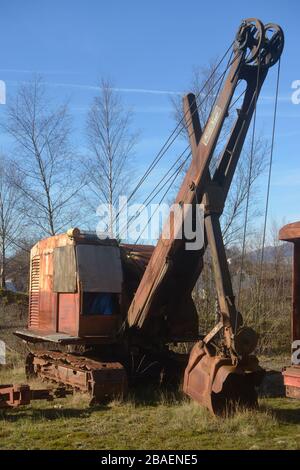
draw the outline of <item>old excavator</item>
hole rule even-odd
[[[232,44],[228,50],[231,54],[207,122],[202,131],[195,94],[184,96],[184,115],[181,126],[186,126],[189,136],[192,158],[175,201],[182,209],[188,204],[195,209],[199,203],[204,206],[204,245],[199,249],[186,249],[186,237],[176,237],[176,229],[170,230],[169,238],[160,237],[156,246],[122,244],[114,239],[100,239],[94,234],[81,232],[78,228],[40,241],[31,249],[29,316],[28,328],[16,331],[16,335],[26,341],[30,350],[26,362],[26,372],[74,389],[90,393],[93,401],[97,402],[126,393],[128,386],[135,386],[139,381],[172,384],[183,383],[183,389],[186,394],[216,414],[223,413],[228,407],[243,406],[255,406],[257,402],[256,389],[264,373],[253,353],[257,344],[257,335],[251,328],[244,326],[241,313],[237,311],[221,230],[220,219],[261,88],[271,67],[280,59],[284,44],[283,30],[276,24],[263,24],[260,20],[251,18],[243,21]],[[206,248],[210,249],[219,309],[219,317],[214,328],[203,335],[199,334],[199,320],[192,296],[193,288],[203,269],[203,258]],[[241,82],[245,85],[242,102],[220,153],[220,135],[230,109],[234,104],[235,91]],[[172,345],[188,341],[194,344],[189,355],[177,353]],[[219,156],[217,166],[211,163],[217,147]],[[105,315],[105,295],[111,311]],[[172,225],[172,213],[167,223]]]

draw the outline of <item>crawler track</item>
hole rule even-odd
[[[26,373],[28,377],[37,376],[44,380],[49,380],[57,384],[66,386],[78,391],[84,392],[90,394],[92,403],[100,403],[117,396],[125,396],[128,387],[126,371],[120,363],[116,362],[97,361],[86,357],[54,351],[41,351],[43,350],[28,354],[26,361]]]

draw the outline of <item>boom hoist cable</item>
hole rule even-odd
[[[277,111],[280,76],[280,57],[278,61],[275,94],[275,99],[273,117],[270,156],[267,183],[267,188],[264,215],[263,231],[261,252],[259,268],[256,311],[254,320],[256,325],[261,312],[260,313],[261,303],[261,290],[263,266],[266,235],[268,213],[271,183],[275,134]],[[241,292],[243,280],[243,272],[246,250],[246,240],[248,221],[249,204],[251,188],[252,169],[253,165],[255,132],[256,122],[256,106],[255,108],[253,128],[251,143],[251,147],[249,167],[248,178],[248,183],[246,204],[244,225],[240,271],[238,293],[238,305],[240,305]],[[259,68],[258,73],[259,75]]]
[[[275,138],[276,120],[277,116],[278,98],[279,93],[280,73],[280,68],[281,62],[279,58],[278,64],[275,96],[274,109],[272,129],[272,133],[270,155],[268,177],[266,197],[266,201],[264,215],[263,235],[262,242],[260,263],[259,272],[259,279],[257,299],[257,316],[261,315],[260,314],[261,302],[261,290],[263,269],[264,255],[265,248],[266,234],[268,214],[269,204],[271,185],[272,169],[273,163],[273,157]]]
[[[179,166],[180,167],[174,171],[168,179],[164,181],[172,170],[173,170],[173,166],[177,164],[182,158],[190,146],[188,145],[175,161],[172,167],[170,167],[163,177],[159,181],[151,191],[150,193],[142,203],[142,206],[147,206],[153,202],[158,194],[164,189],[171,179],[172,179],[171,183],[163,195],[159,202],[160,205],[165,198],[168,193],[170,189],[174,187],[174,183],[178,177],[180,173],[191,156],[191,151],[188,155]],[[127,224],[125,224],[119,232],[119,238],[122,238],[123,234],[127,233],[128,229],[139,215],[140,215],[140,211],[137,211],[137,213],[131,216]],[[234,101],[230,106],[228,112],[229,112],[244,95],[246,90],[243,90]],[[145,225],[141,231],[140,235],[133,244],[137,244],[140,239],[142,234],[150,223],[150,219]],[[223,136],[223,141],[227,138],[230,133],[230,131]],[[222,81],[219,86],[218,92],[216,95],[217,98],[222,83]],[[192,137],[193,135],[193,130],[189,136]],[[210,113],[215,103],[215,99],[211,109]],[[193,112],[190,118],[192,119]],[[162,185],[159,189],[159,187],[162,183]]]
[[[189,148],[189,144],[179,156],[174,163],[163,176],[143,201],[141,206],[148,206],[155,198],[165,187],[169,180],[169,177],[166,181],[166,179],[169,175],[173,169],[174,165],[180,162]],[[129,220],[119,231],[119,238],[122,238],[123,234],[126,233],[128,229],[136,218],[140,215],[139,210],[137,213],[131,216]],[[189,159],[190,153],[184,159],[184,163]]]
[[[215,98],[211,107],[210,112],[211,113],[217,98],[223,82],[226,72],[231,64],[232,54],[231,54],[226,67],[224,71],[217,80],[212,87],[207,93],[199,105],[197,105],[197,97],[199,96],[199,92],[195,97],[195,101],[191,104],[195,104],[195,107],[191,114],[186,120],[186,128],[188,127],[192,119],[194,114],[209,96],[209,95],[213,90],[220,80],[220,83],[218,89],[215,95]],[[166,178],[172,170],[173,166],[168,169],[168,170],[151,191],[150,193],[142,203],[142,206],[151,204],[155,198],[165,187],[169,183],[170,178],[164,183],[158,191],[156,191]],[[131,216],[127,224],[123,226],[119,233],[119,238],[122,238],[122,235],[127,232],[128,229],[132,224],[136,218],[140,215],[140,211],[137,211],[137,213]],[[238,96],[230,106],[228,110],[228,114],[230,112],[245,94],[246,90],[245,88]],[[184,155],[190,146],[188,145],[179,156],[176,160],[173,165],[176,165]],[[163,197],[158,204],[161,204],[169,190],[173,187],[172,183],[168,188]],[[201,89],[208,83],[210,79],[216,71],[216,69],[214,69],[209,78],[205,81],[205,83]],[[188,160],[191,155],[190,152],[188,156],[184,161],[180,169],[184,168],[184,165]],[[223,137],[223,141],[229,136],[231,131],[229,131]],[[149,224],[149,220],[142,230],[141,234],[146,229]],[[193,129],[188,137],[193,137]],[[178,176],[180,172],[175,176],[173,183],[174,183]],[[135,242],[135,245],[141,237],[140,235]],[[186,116],[186,113],[183,114]]]
[[[253,165],[254,151],[254,147],[256,128],[257,106],[257,102],[259,90],[260,59],[259,59],[257,70],[257,77],[255,95],[254,114],[252,132],[251,141],[251,145],[248,176],[247,193],[245,215],[243,235],[242,250],[241,260],[239,281],[238,292],[238,304],[240,307],[240,298],[242,285],[244,264],[245,253],[246,243],[246,238],[248,222],[248,214],[249,210],[250,194],[252,175]],[[235,323],[235,333],[237,329],[237,323]]]
[[[167,240],[160,238],[151,257],[128,312],[128,326],[130,330],[145,335],[150,334],[159,340],[159,336],[174,338],[174,331],[180,331],[180,337],[187,341],[199,326],[197,314],[191,298],[192,290],[203,268],[203,256],[208,245],[211,253],[214,275],[220,310],[220,320],[193,349],[185,373],[184,392],[217,414],[232,402],[247,406],[256,406],[255,384],[260,380],[262,372],[257,359],[252,355],[257,343],[257,334],[250,328],[242,326],[242,318],[236,307],[220,223],[220,219],[251,121],[256,109],[256,101],[270,67],[278,61],[283,50],[284,40],[281,28],[276,25],[265,25],[256,19],[248,19],[243,22],[237,34],[234,49],[235,55],[220,93],[202,133],[194,95],[187,95],[184,100],[186,121],[189,128],[190,143],[193,157],[175,201],[180,207],[190,203],[194,208],[198,200],[205,206],[205,238],[203,248],[185,249],[186,239],[176,237],[174,232]],[[247,82],[242,104],[220,157],[216,168],[212,174],[210,166],[220,135],[237,87],[241,81]],[[273,33],[269,38],[267,33],[272,29]]]
[[[268,69],[280,56],[283,37],[279,34],[271,37],[269,43],[265,36],[265,26],[258,20],[244,20],[239,29],[233,49],[234,57],[207,123],[202,132],[194,94],[184,97],[184,114],[190,140],[192,158],[175,201],[181,215],[188,203],[195,210],[198,203],[204,204],[204,244],[186,248],[186,241],[190,244],[188,234],[178,239],[174,230],[167,239],[160,238],[154,250],[141,248],[133,250],[142,262],[139,271],[135,270],[138,258],[127,264],[128,272],[124,263],[126,253],[117,252],[116,242],[101,243],[101,253],[106,253],[107,262],[101,257],[103,281],[112,285],[108,290],[120,293],[121,307],[109,328],[104,318],[93,319],[83,316],[90,310],[83,307],[83,292],[106,291],[99,272],[102,288],[98,282],[87,289],[86,281],[96,276],[78,273],[76,299],[76,323],[74,333],[79,336],[67,335],[67,344],[75,339],[77,344],[91,345],[92,349],[83,355],[67,354],[55,351],[36,351],[27,358],[26,367],[28,374],[33,373],[88,391],[95,400],[106,400],[115,394],[121,395],[127,391],[128,380],[135,382],[135,372],[146,376],[147,381],[154,380],[158,384],[166,371],[170,378],[181,378],[181,372],[185,366],[184,392],[216,413],[229,411],[232,404],[254,406],[256,402],[254,386],[261,371],[256,358],[252,355],[256,342],[255,331],[242,327],[234,334],[233,325],[237,314],[220,223],[220,218],[254,111],[258,55],[263,66],[259,79],[259,91],[267,75]],[[205,331],[205,337],[199,336],[199,321],[191,293],[203,267],[203,256],[208,246],[211,252],[215,282],[220,308],[220,317],[211,331]],[[240,81],[246,84],[246,92],[216,167],[210,165],[224,131],[224,123]],[[48,314],[33,307],[32,332],[18,332],[19,337],[37,339],[39,323]],[[195,344],[188,359],[168,349],[171,343],[191,341]],[[36,302],[36,287],[41,283],[36,278],[47,274],[47,269],[34,259],[32,281],[34,286],[32,299]],[[58,239],[37,245],[31,255],[44,255],[50,246],[62,245]],[[56,320],[61,310],[54,311],[50,301],[50,331],[62,330]],[[74,245],[94,244],[94,237],[76,235],[73,229]],[[170,184],[176,174],[175,169],[167,175]],[[116,337],[115,333],[124,319],[124,327]],[[44,334],[38,338],[49,342],[49,334]],[[48,291],[56,295],[55,286],[49,286]],[[116,263],[108,253],[115,250]],[[123,266],[129,277],[122,279]],[[118,282],[114,290],[112,284],[116,275]],[[130,372],[130,358],[134,359]],[[159,370],[148,370],[158,365]],[[92,264],[100,265],[95,258]],[[70,264],[68,255],[65,263]],[[64,235],[64,243],[69,244]]]
[[[151,216],[144,227],[141,231],[140,234],[137,239],[136,239],[134,244],[137,244],[146,228],[148,227],[153,217],[164,200],[169,191],[173,186],[174,188],[174,184],[181,171],[191,155],[191,153],[189,153],[189,154],[181,164],[175,170],[171,175],[166,182],[166,184],[168,184],[167,188],[160,200],[155,210],[151,215]]]
[[[184,114],[165,142],[148,167],[146,171],[137,184],[129,196],[127,202],[131,200],[141,186],[166,153],[171,146],[175,141],[181,133],[185,126],[185,114]],[[219,61],[214,69],[200,90],[195,97],[195,101],[202,93],[208,83],[221,65],[227,55],[232,47],[233,43],[231,43],[222,57]],[[220,82],[226,73],[228,68],[228,66],[226,69],[213,85],[211,90],[207,93],[210,93],[215,86]],[[112,223],[113,225],[117,221],[121,213],[125,206],[122,206],[116,215]],[[203,102],[207,97],[206,95],[202,101]]]
[[[185,112],[176,126],[160,150],[154,158],[146,171],[132,192],[129,196],[128,201],[131,200],[141,186],[178,137],[184,128],[188,126],[192,120],[193,114],[197,109],[198,106],[199,109],[213,91],[215,87],[219,84],[215,99],[211,108],[212,109],[218,96],[220,90],[225,76],[229,68],[238,57],[237,56],[232,60],[232,52],[225,69],[213,84],[199,104],[197,105],[197,101],[200,96],[207,85],[213,77],[229,52],[234,43],[232,42],[209,76],[195,96],[194,99],[195,109],[187,121],[186,116],[187,112]],[[233,107],[240,98],[244,95],[245,91],[243,91],[229,108],[229,110]],[[124,207],[124,205],[119,211],[112,223],[116,223]],[[251,55],[249,51],[247,58]],[[176,165],[177,159],[175,163]]]
[[[193,112],[184,125],[181,130],[185,127],[187,128],[194,114],[197,110],[211,94],[218,83],[219,85],[212,104],[210,111],[211,112],[218,96],[226,73],[231,63],[232,58],[232,54],[231,54],[225,69],[201,101],[201,103],[197,106],[197,99],[201,92],[201,91],[196,95],[194,100],[195,108]],[[188,145],[179,156],[173,164],[155,186],[150,193],[142,203],[142,206],[147,206],[153,202],[155,198],[167,185],[172,177],[164,181],[177,163],[183,158],[190,145]],[[127,224],[123,226],[119,232],[119,238],[122,238],[122,235],[127,232],[128,229],[134,221],[140,214],[138,210],[137,213],[131,216]],[[172,182],[174,183],[191,155],[191,151],[189,154],[180,165],[179,169],[175,171],[176,175]],[[216,72],[218,68],[215,68],[205,82],[201,89],[202,90]],[[173,186],[173,184],[170,184],[167,190],[164,194],[159,203],[160,204],[163,202],[164,198]],[[243,95],[246,91],[243,91],[230,107],[228,111],[232,108]],[[149,224],[150,221],[148,221],[135,243],[140,239],[142,234]],[[157,188],[162,184],[161,189]],[[193,130],[190,136],[190,138],[193,134]],[[180,121],[181,124],[182,119]]]

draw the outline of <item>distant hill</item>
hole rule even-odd
[[[287,260],[291,260],[293,256],[293,244],[291,243],[284,243],[278,247],[268,246],[265,247],[264,252],[264,261],[267,262],[273,262],[278,252],[278,250],[280,250],[280,254]],[[252,262],[253,261],[260,260],[261,254],[261,250],[259,249],[260,250],[255,250],[249,253],[248,256]]]

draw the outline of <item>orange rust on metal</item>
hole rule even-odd
[[[31,396],[30,389],[29,385],[24,384],[18,385],[14,385],[11,384],[7,385],[0,385],[0,408],[5,407],[17,407],[22,405],[26,405],[30,403]]]
[[[227,74],[223,88],[217,98],[208,121],[202,133],[199,124],[195,125],[195,119],[190,119],[189,132],[191,143],[193,157],[174,203],[181,207],[186,203],[194,206],[198,203],[204,202],[208,193],[211,200],[208,205],[209,210],[221,215],[224,204],[251,120],[259,93],[268,72],[268,67],[274,64],[279,58],[283,48],[284,38],[280,27],[273,25],[275,33],[271,39],[264,33],[270,29],[270,24],[265,27],[259,20],[251,18],[242,22],[237,36],[234,51],[234,56]],[[203,256],[206,246],[199,250],[187,250],[183,248],[186,242],[183,236],[176,238],[173,230],[167,240],[163,238],[163,231],[150,260],[129,310],[128,317],[129,325],[142,329],[150,318],[149,328],[153,328],[153,322],[159,317],[169,317],[175,324],[177,310],[167,302],[168,297],[178,295],[178,299],[183,296],[190,296],[195,283],[202,270],[203,264]],[[247,85],[242,105],[215,172],[211,177],[209,169],[212,158],[237,85],[243,79]],[[191,116],[198,114],[193,112],[192,107],[197,108],[194,97],[190,100],[188,95],[189,102],[187,106]],[[172,216],[172,212],[165,226],[169,227]],[[182,217],[180,230],[185,223]]]
[[[269,24],[265,26],[258,20],[250,19],[243,22],[237,34],[223,87],[217,99],[202,134],[195,96],[189,93],[184,100],[184,111],[193,157],[175,201],[181,209],[184,204],[192,204],[193,224],[197,222],[196,205],[202,202],[205,207],[204,246],[187,250],[185,237],[176,238],[174,231],[174,214],[170,213],[171,235],[168,240],[161,236],[156,247],[120,244],[115,240],[99,240],[96,236],[73,229],[69,233],[43,240],[34,246],[31,253],[29,333],[19,331],[19,337],[35,342],[39,340],[78,345],[89,346],[99,360],[60,352],[40,351],[29,356],[27,362],[28,372],[91,394],[94,401],[102,401],[115,394],[123,395],[127,390],[127,377],[124,365],[131,378],[135,376],[134,357],[141,358],[137,371],[144,360],[150,364],[141,371],[150,382],[151,376],[156,380],[169,356],[169,343],[199,340],[199,318],[192,296],[192,291],[203,268],[203,256],[209,244],[220,311],[219,326],[206,334],[204,344],[194,346],[185,375],[185,392],[218,414],[231,400],[252,406],[257,403],[253,385],[262,374],[256,359],[250,356],[255,344],[255,336],[248,328],[241,331],[242,319],[236,308],[226,254],[221,232],[220,219],[255,107],[256,101],[270,66],[279,59],[283,46],[283,34],[280,27]],[[242,80],[247,83],[241,107],[214,173],[210,175],[210,164],[237,86]],[[89,306],[95,299],[92,294],[111,294],[113,306],[112,315],[103,315],[98,305],[96,315]],[[264,34],[272,28],[274,35]],[[85,266],[87,258],[92,262]]]
[[[191,191],[190,185],[193,181],[195,186],[200,201],[201,201],[209,173],[209,166],[216,143],[224,122],[230,102],[239,78],[238,71],[241,65],[242,56],[233,62],[227,77],[225,85],[216,103],[215,108],[219,110],[218,117],[214,122],[214,126],[210,131],[209,139],[204,140],[200,139],[196,150],[196,154],[192,161],[176,198],[175,204],[195,204],[196,197],[196,191]],[[147,317],[157,315],[156,300],[161,286],[156,286],[157,280],[161,278],[161,284],[166,284],[167,280],[172,281],[171,277],[175,277],[175,273],[170,274],[175,263],[171,263],[170,261],[184,244],[185,239],[176,239],[172,232],[169,240],[164,240],[162,234],[159,240],[147,267],[136,294],[128,313],[128,317],[129,325],[142,327]],[[202,250],[198,250],[198,254],[193,252],[194,258],[198,255],[197,258],[202,257]],[[188,251],[185,249],[185,254],[188,258]],[[181,285],[176,288],[181,290]],[[166,226],[170,223],[168,219]]]
[[[248,330],[248,335],[241,335],[242,339],[253,337],[253,341],[248,341],[251,351],[236,351],[234,337],[243,322],[236,308],[226,253],[221,231],[220,218],[256,104],[260,91],[268,72],[268,67],[264,67],[265,53],[272,42],[265,34],[264,25],[259,21],[250,19],[244,21],[237,36],[238,47],[234,47],[234,58],[231,63],[223,88],[217,98],[202,134],[196,103],[196,97],[190,93],[184,100],[184,115],[189,136],[193,157],[175,201],[181,207],[185,204],[190,204],[194,207],[200,202],[205,204],[204,243],[201,249],[189,250],[185,248],[186,239],[182,236],[177,239],[173,230],[170,234],[168,240],[163,239],[163,232],[152,255],[131,305],[128,314],[128,325],[143,330],[152,330],[160,318],[160,330],[168,328],[166,319],[173,324],[177,322],[178,306],[183,296],[188,299],[203,268],[203,257],[206,247],[209,246],[211,255],[222,326],[222,343],[212,356],[203,349],[199,352],[196,345],[191,355],[190,362],[186,371],[185,392],[205,405],[212,411],[218,410],[217,404],[226,394],[234,400],[236,392],[238,399],[250,404],[255,402],[254,384],[251,388],[251,379],[255,377],[244,368],[248,367],[247,358],[254,348],[256,335]],[[240,80],[246,80],[246,90],[242,104],[213,175],[210,174],[210,164],[225,120],[228,114],[232,98]],[[281,29],[275,27],[275,49],[268,51],[270,63],[278,59],[283,48],[283,37]],[[191,318],[192,309],[186,309],[182,325]],[[252,54],[250,67],[245,51],[248,46]],[[206,336],[210,341],[218,334],[218,328]],[[256,31],[257,36],[255,41],[250,40],[251,32]],[[248,387],[248,393],[242,389],[246,382]],[[184,217],[181,221],[181,233],[183,233]],[[194,325],[194,335],[198,324],[197,319]],[[171,214],[166,226],[171,225]],[[172,305],[170,298],[177,299]],[[241,347],[241,337],[237,344]]]
[[[279,232],[279,239],[285,241],[292,242],[294,246],[293,263],[293,299],[292,304],[291,327],[291,334],[292,342],[300,340],[300,221],[283,226]],[[291,398],[300,399],[300,366],[296,365],[284,368],[282,373],[284,378],[284,383],[286,391],[286,395]]]
[[[294,222],[296,223],[291,223],[286,225],[280,229],[279,234],[279,239],[283,241],[290,241],[295,242],[300,241],[300,222]]]
[[[36,375],[43,379],[47,379],[56,383],[65,385],[79,391],[89,393],[93,402],[100,403],[112,397],[122,396],[126,395],[128,388],[127,377],[125,369],[120,363],[116,362],[97,361],[86,357],[53,351],[36,351],[34,354],[30,353],[27,362],[27,375]]]
[[[237,407],[257,407],[257,398],[255,386],[259,384],[264,373],[263,369],[258,364],[258,359],[254,356],[249,356],[245,362],[241,362],[234,366],[230,358],[219,355],[210,355],[208,350],[202,342],[198,342],[191,351],[189,362],[185,372],[183,389],[186,394],[215,414],[221,414],[232,411]]]
[[[300,222],[296,222],[287,225],[282,228],[279,233],[279,239],[285,241],[291,242],[294,244],[293,265],[293,290],[292,313],[291,323],[292,329],[292,341],[300,340]]]
[[[286,367],[284,368],[282,374],[283,374],[285,389],[286,387],[286,396],[290,398],[293,398],[300,399],[300,366],[292,365],[294,366]]]
[[[128,306],[147,265],[153,251],[153,246],[134,245],[124,244],[119,246],[124,270],[129,279],[124,278],[124,284],[131,283],[132,294],[128,300],[122,293],[119,298],[121,314],[115,314],[107,316],[101,315],[83,315],[82,308],[82,294],[81,281],[77,272],[76,288],[74,292],[54,292],[53,283],[55,266],[54,265],[54,253],[56,249],[70,246],[75,248],[79,245],[109,246],[118,247],[117,241],[112,239],[102,240],[96,237],[86,237],[77,230],[47,238],[38,242],[31,250],[29,302],[29,316],[28,329],[40,337],[58,333],[63,333],[75,338],[90,337],[98,337],[98,343],[102,341],[103,343],[112,342],[122,322],[122,318],[127,315]]]
[[[0,385],[0,408],[15,407],[24,405],[28,405],[33,400],[52,400],[56,397],[63,398],[67,395],[65,388],[47,389],[36,389],[32,390],[28,384],[10,384],[8,385]]]
[[[114,342],[116,334],[120,327],[124,317],[127,313],[128,308],[153,251],[153,247],[149,245],[142,245],[118,244],[116,240],[110,239],[101,240],[96,236],[86,236],[77,229],[66,233],[47,238],[40,241],[31,249],[28,330],[33,332],[33,340],[37,337],[47,336],[59,333],[65,334],[70,336],[70,342],[74,342],[71,338],[87,338],[87,342],[90,343],[89,337],[96,339],[98,335],[98,343]],[[127,291],[119,295],[119,311],[109,316],[99,315],[86,315],[82,310],[83,295],[80,276],[77,269],[74,292],[54,292],[54,276],[55,272],[54,257],[55,250],[70,247],[74,247],[74,256],[76,257],[75,250],[78,245],[87,245],[111,247],[119,248],[124,272],[124,281]]]
[[[83,235],[75,236],[71,237],[66,234],[61,234],[39,241],[31,250],[30,288],[29,305],[29,320],[28,329],[40,334],[63,333],[76,337],[87,336],[98,336],[113,338],[121,323],[119,315],[111,315],[109,318],[99,315],[87,318],[82,311],[82,292],[80,286],[80,279],[76,276],[76,286],[74,292],[55,292],[53,287],[54,279],[54,253],[56,249],[67,247],[74,247],[74,254],[76,246],[81,245],[118,246],[116,240],[101,240],[96,237],[92,239]],[[65,266],[66,271],[69,266]]]

